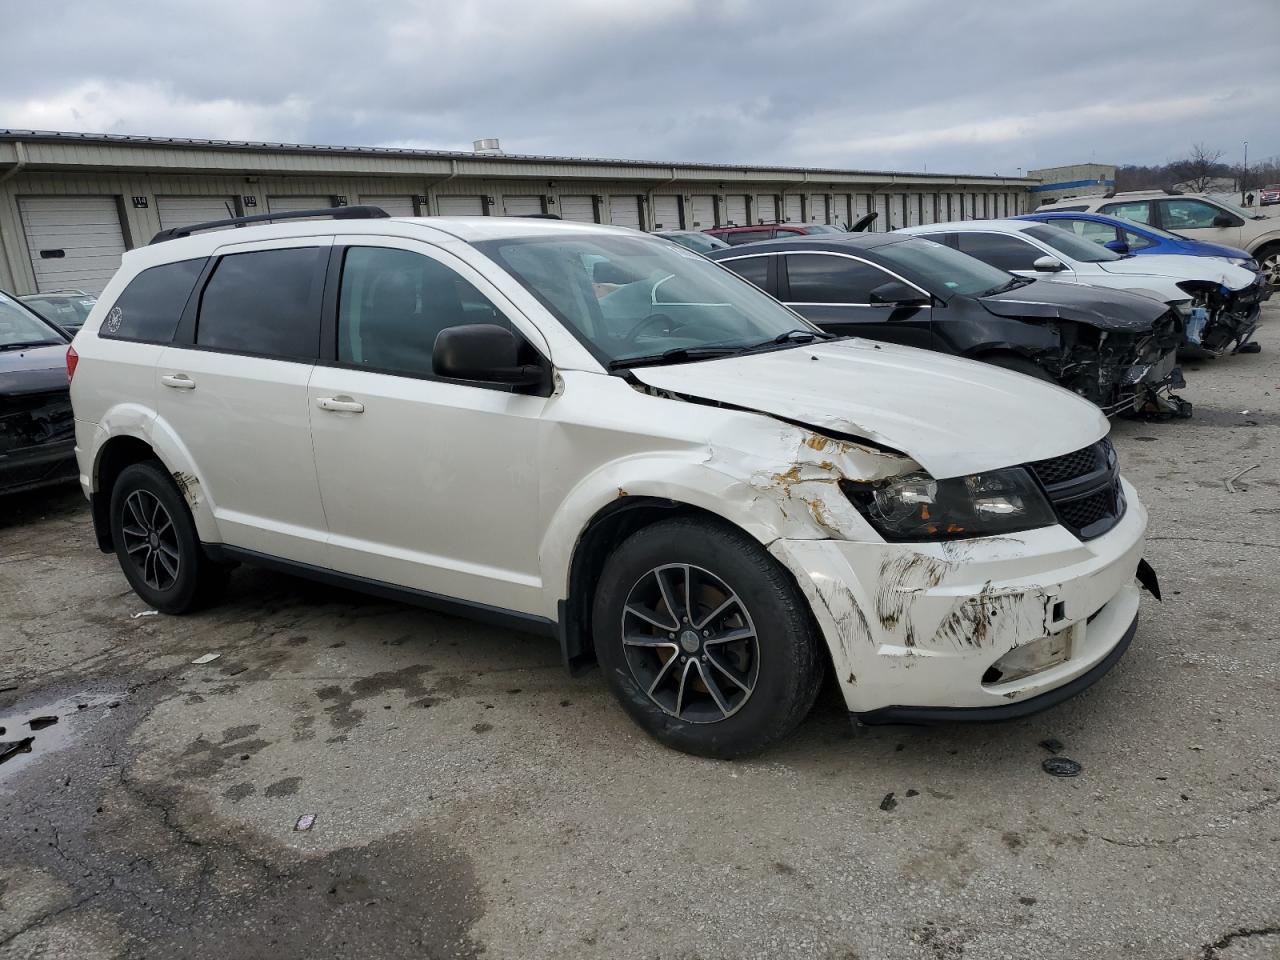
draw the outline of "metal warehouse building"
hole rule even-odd
[[[519,215],[553,213],[567,220],[611,223],[644,230],[701,229],[718,225],[782,221],[849,224],[871,210],[880,213],[874,228],[1009,215],[1025,210],[1031,179],[713,164],[686,164],[508,155],[496,150],[496,141],[477,141],[476,152],[296,145],[5,130],[0,131],[0,288],[19,294],[73,289],[100,293],[126,249],[145,244],[159,229],[232,216],[370,203],[394,215]]]

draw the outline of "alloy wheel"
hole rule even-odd
[[[177,539],[177,531],[167,510],[158,498],[148,490],[136,490],[127,497],[123,506],[122,528],[127,556],[141,575],[147,586],[159,591],[167,590],[176,582],[182,564]]]
[[[1275,287],[1280,285],[1280,251],[1272,252],[1261,261],[1261,271],[1265,282],[1269,285]]]
[[[633,677],[653,703],[669,715],[691,723],[710,723],[723,720],[740,710],[753,693],[758,677],[760,656],[756,631],[746,604],[718,576],[700,567],[687,564],[668,564],[650,570],[632,586],[624,606],[621,623],[624,652]]]

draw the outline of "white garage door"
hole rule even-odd
[[[725,223],[733,225],[748,225],[747,212],[747,197],[743,195],[725,195]]]
[[[544,212],[541,196],[508,196],[503,197],[504,212],[506,216],[525,216],[539,214]]]
[[[119,266],[125,246],[115,197],[27,197],[18,201],[24,231],[39,293],[75,289],[94,294],[99,294]]]
[[[754,199],[754,217],[757,222],[776,222],[778,218],[778,211],[775,195],[757,195]]]
[[[871,211],[871,196],[867,194],[863,194],[859,193],[854,195],[854,199],[853,222],[855,222]],[[850,222],[849,226],[854,225]]]
[[[654,229],[677,230],[682,228],[680,212],[681,206],[681,198],[673,195],[657,195],[653,201]]]
[[[905,209],[905,224],[908,226],[918,226],[921,222],[921,195],[916,193],[906,194]]]
[[[873,231],[884,232],[890,230],[893,219],[891,211],[891,194],[874,195],[875,209],[878,215],[872,226]]]
[[[962,194],[952,192],[949,196],[949,205],[947,215],[948,220],[953,221],[958,221],[963,219],[963,213],[961,205]]]
[[[442,215],[456,216],[485,215],[486,209],[484,197],[478,196],[440,196],[437,201],[438,213]]]
[[[234,200],[230,197],[160,196],[155,198],[161,228],[166,229],[188,226],[200,223],[228,219],[236,216]]]
[[[930,224],[939,222],[937,211],[938,195],[935,193],[926,193],[922,195],[923,206],[921,220],[922,224]]]
[[[831,222],[828,207],[828,197],[824,194],[812,194],[807,197],[808,213],[808,222],[825,224]]]
[[[415,210],[413,198],[409,196],[378,196],[361,196],[359,204],[380,207],[391,217],[415,217]]]
[[[802,208],[802,199],[800,195],[788,194],[783,196],[783,215],[782,219],[787,222],[800,223],[804,222],[804,218]]]
[[[559,200],[559,213],[563,220],[582,222],[596,222],[593,197],[589,195],[562,196]]]
[[[690,229],[701,230],[716,226],[715,207],[715,197],[711,195],[694,195],[691,200],[693,217],[692,222],[689,226]]]
[[[610,197],[610,224],[641,229],[641,221],[638,196],[626,195],[615,195]]]
[[[279,196],[267,198],[269,212],[276,213],[306,210],[331,208],[331,198],[315,196]]]

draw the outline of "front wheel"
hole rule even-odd
[[[606,561],[593,603],[593,631],[597,657],[616,696],[634,720],[660,742],[687,753],[724,759],[758,751],[788,734],[807,716],[820,688],[826,661],[806,604],[787,572],[753,538],[725,524],[683,517],[658,523],[632,534]]]
[[[226,583],[228,568],[213,562],[203,553],[190,511],[172,480],[157,463],[145,462],[128,466],[119,475],[111,492],[110,511],[112,538],[121,568],[136,593],[150,606],[164,613],[179,614],[194,610],[212,600]]]
[[[1264,248],[1258,252],[1257,257],[1264,282],[1271,287],[1280,287],[1280,244],[1274,244]]]

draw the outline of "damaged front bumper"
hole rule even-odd
[[[1178,362],[1177,351],[1171,350],[1155,362],[1138,362],[1131,365],[1123,374],[1113,403],[1101,405],[1107,416],[1126,414],[1140,414],[1188,417],[1191,413],[1191,404],[1172,392],[1186,387],[1186,382]]]
[[[1096,680],[1121,654],[1137,618],[1139,589],[1134,580],[1143,552],[1147,516],[1131,487],[1124,485],[1130,508],[1110,532],[1083,542],[1059,525],[1007,536],[926,544],[855,543],[836,540],[778,540],[769,549],[796,576],[829,647],[849,712],[872,720],[957,710],[1014,713],[1051,705]]]

